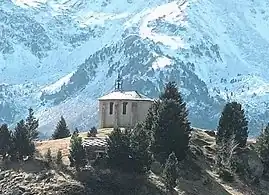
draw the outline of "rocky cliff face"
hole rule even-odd
[[[243,103],[250,121],[251,135],[257,135],[259,129],[268,119],[268,86],[269,80],[267,74],[269,40],[266,33],[269,29],[268,23],[269,13],[266,9],[269,5],[269,1],[235,1],[225,2],[220,0],[214,1],[178,0],[132,1],[100,0],[96,1],[70,0],[59,1],[55,0],[16,0],[12,1],[1,1],[0,10],[0,63],[0,88],[0,122],[14,123],[20,118],[25,116],[27,107],[31,106],[36,110],[41,123],[41,132],[50,134],[60,115],[64,115],[70,126],[86,130],[97,123],[97,98],[113,89],[114,80],[118,72],[121,71],[124,81],[124,90],[138,90],[152,97],[157,97],[166,82],[172,80],[177,82],[190,110],[190,118],[193,125],[206,128],[215,128],[221,110],[225,102],[235,100]]]

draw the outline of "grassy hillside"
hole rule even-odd
[[[102,195],[109,194],[121,194],[136,195],[138,194],[145,195],[155,194],[164,195],[168,193],[164,191],[164,185],[160,174],[161,168],[157,166],[152,168],[147,178],[143,178],[132,175],[124,174],[117,172],[94,167],[84,171],[75,177],[71,169],[64,172],[60,171],[56,171],[52,172],[38,161],[33,162],[25,162],[23,165],[13,164],[8,165],[9,172],[5,171],[0,172],[0,186],[3,189],[1,193],[8,194],[6,192],[12,189],[18,190],[20,184],[24,186],[30,194],[98,194]],[[267,195],[269,191],[269,181],[261,180],[260,184],[250,184],[237,176],[232,183],[222,181],[214,171],[214,164],[216,148],[215,141],[215,137],[204,131],[196,129],[192,133],[190,145],[190,151],[185,161],[180,163],[180,173],[177,186],[174,193],[180,195]],[[36,147],[39,153],[44,154],[50,147],[52,151],[52,155],[56,155],[57,149],[63,152],[65,163],[68,164],[68,150],[70,138],[65,139],[44,141],[36,143]],[[110,133],[112,129],[101,129],[97,136],[104,137]],[[29,177],[29,173],[31,177],[30,182],[22,178]],[[86,133],[81,133],[82,138],[86,136]],[[23,179],[15,179],[18,177]]]

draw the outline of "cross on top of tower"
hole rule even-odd
[[[118,76],[115,82],[115,91],[122,91],[122,83],[123,85],[122,76],[121,78],[120,73],[118,73]]]

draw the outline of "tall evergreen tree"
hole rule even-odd
[[[55,130],[52,136],[53,139],[60,139],[68,137],[71,135],[65,120],[63,116],[61,116],[61,118],[57,125]]]
[[[56,165],[59,167],[63,165],[62,158],[62,153],[59,149],[57,152],[56,159]]]
[[[221,116],[219,122],[216,139],[217,144],[220,143],[224,143],[228,141],[234,134],[235,138],[235,141],[238,145],[240,147],[245,147],[247,142],[248,134],[248,122],[245,116],[244,110],[242,108],[241,104],[236,102],[230,102],[232,103],[227,103],[224,108]]]
[[[12,138],[14,146],[12,149],[13,151],[12,150],[13,159],[15,158],[22,161],[23,157],[29,156],[27,157],[32,157],[35,151],[35,146],[31,139],[30,139],[28,130],[25,124],[24,120],[21,120],[17,125],[13,134]]]
[[[172,190],[176,185],[176,181],[178,177],[178,161],[176,156],[174,152],[172,152],[169,156],[165,164],[165,167],[163,171],[163,175],[166,186],[169,190]]]
[[[7,124],[3,124],[2,126],[1,124],[0,131],[0,154],[3,158],[4,159],[6,158],[10,151],[10,150],[12,147],[11,133],[8,129],[8,128]]]
[[[29,108],[28,111],[28,117],[26,119],[26,126],[28,130],[30,139],[33,140],[38,138],[39,133],[37,129],[39,125],[39,120],[35,118],[33,109],[31,108]]]
[[[152,161],[152,155],[150,151],[151,136],[149,132],[145,128],[142,124],[137,124],[133,131],[132,132],[130,138],[130,149],[132,150],[131,155],[133,164],[132,162],[134,172],[139,173],[145,173],[150,170],[150,168]]]
[[[166,86],[164,92],[160,97],[160,101],[156,103],[156,116],[152,117],[155,119],[152,122],[152,128],[154,140],[152,147],[153,152],[156,159],[163,164],[168,157],[171,152],[175,152],[175,154],[178,160],[181,160],[185,158],[186,152],[188,149],[189,142],[191,129],[190,124],[188,120],[188,112],[186,106],[186,104],[183,100],[174,82],[169,82]]]
[[[80,168],[84,167],[87,163],[86,156],[86,152],[82,144],[82,138],[76,135],[73,135],[70,140],[71,144],[69,152],[70,152],[69,158],[70,162],[70,166],[72,166],[76,168],[76,170],[80,170]]]
[[[108,164],[111,168],[116,169],[127,172],[130,171],[130,166],[132,163],[131,156],[132,158],[132,151],[130,147],[130,141],[129,136],[130,138],[130,132],[127,130],[123,132],[118,128],[115,128],[109,136],[108,141],[107,139],[108,145],[108,152],[107,150],[108,158]]]
[[[157,114],[157,111],[159,107],[160,103],[160,101],[158,100],[156,101],[154,101],[152,105],[149,109],[148,114],[147,112],[146,118],[144,122],[144,128],[148,130],[150,132],[152,129],[153,121],[154,121]]]
[[[269,122],[261,134],[257,139],[256,144],[256,149],[265,167],[265,172],[268,173],[269,173]]]
[[[166,100],[173,100],[177,102],[179,102],[183,104],[183,100],[180,93],[179,92],[177,86],[175,82],[168,82],[165,87],[164,92],[161,93],[160,98],[161,101]]]
[[[45,153],[45,158],[49,166],[53,165],[52,164],[52,159],[51,150],[49,147],[46,154]]]
[[[149,131],[146,130],[142,124],[137,124],[135,128],[132,131],[127,129],[127,130],[122,131],[118,128],[114,129],[114,131],[109,135],[108,144],[108,164],[111,168],[119,170],[125,172],[144,174],[149,170],[152,160],[152,156],[150,150],[150,141],[151,139]]]

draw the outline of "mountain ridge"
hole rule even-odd
[[[257,135],[262,124],[268,120],[269,78],[266,74],[268,59],[269,38],[265,35],[269,30],[269,12],[264,9],[269,5],[269,1],[237,1],[225,2],[218,0],[201,2],[196,0],[180,1],[120,1],[49,0],[35,1],[14,0],[9,2],[1,1],[0,11],[2,35],[0,61],[0,83],[7,83],[0,85],[0,122],[7,122],[12,124],[25,115],[27,107],[32,106],[40,119],[42,132],[50,134],[60,115],[64,115],[72,128],[77,127],[86,130],[97,123],[97,98],[113,89],[114,80],[118,71],[122,73],[124,81],[124,90],[138,90],[152,97],[157,97],[165,82],[172,80],[176,81],[188,105],[192,125],[204,128],[215,128],[220,113],[226,101],[238,101],[243,104],[250,122],[250,132],[251,136]]]

